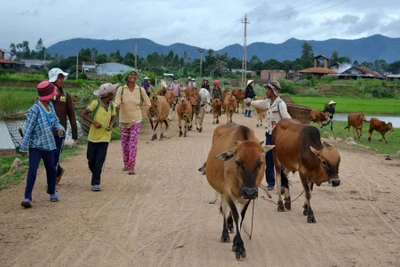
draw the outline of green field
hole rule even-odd
[[[352,98],[330,97],[316,97],[296,96],[292,96],[293,102],[297,104],[307,106],[317,110],[323,110],[325,104],[332,100],[337,101],[336,110],[337,113],[348,113],[353,112],[357,113],[361,112],[367,115],[371,114],[376,115],[400,115],[400,99],[358,99]]]

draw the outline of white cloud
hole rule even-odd
[[[254,0],[204,0],[200,2],[193,0],[182,1],[174,0],[138,0],[134,1],[122,0],[115,1],[103,0],[71,0],[67,1],[47,0],[0,0],[0,5],[4,8],[0,17],[0,25],[8,25],[0,28],[0,48],[8,48],[10,43],[19,43],[27,39],[32,49],[41,37],[46,47],[58,42],[74,38],[115,39],[148,38],[159,44],[168,45],[175,43],[180,43],[218,50],[228,45],[243,42],[243,18],[246,13],[250,22],[247,26],[247,43],[260,42],[281,43],[291,38],[306,40],[324,40],[332,38],[353,39],[378,34],[394,37],[400,37],[400,4],[399,0],[376,1],[366,4],[365,0],[320,0],[296,2],[285,0],[275,2]]]

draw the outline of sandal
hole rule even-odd
[[[130,169],[126,167],[125,167],[121,170],[125,171],[129,171]]]
[[[128,173],[130,175],[135,175],[136,174],[134,169],[130,169]]]
[[[23,206],[25,208],[31,208],[32,206],[32,201],[29,199],[25,199],[21,202],[21,206]]]
[[[101,191],[101,190],[99,185],[93,185],[92,187],[92,191]]]
[[[272,186],[268,185],[267,187],[268,191],[273,191],[274,190],[274,186]]]
[[[59,200],[57,195],[55,194],[51,194],[50,197],[50,201],[53,202],[58,202]]]

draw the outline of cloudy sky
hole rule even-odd
[[[287,0],[240,0],[120,0],[0,0],[1,9],[0,24],[0,48],[8,48],[11,43],[20,43],[25,40],[29,41],[31,50],[41,37],[46,47],[61,41],[73,38],[114,39],[147,38],[165,46],[178,42],[209,49],[218,50],[228,45],[238,43],[243,45],[244,27],[243,20],[246,13],[250,23],[247,26],[247,45],[256,42],[281,43],[291,38],[306,40],[324,40],[332,38],[355,39],[377,34],[396,38],[400,37],[400,0],[373,1],[367,0],[301,0],[297,1]]]

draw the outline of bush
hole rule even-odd
[[[330,84],[334,81],[338,80],[338,77],[336,76],[330,76],[326,75],[320,78],[320,83],[326,84]]]
[[[309,89],[299,95],[306,96],[319,96],[320,92],[313,88],[311,88]]]
[[[301,86],[308,87],[308,86],[312,86],[312,84],[310,80],[304,79],[297,82],[297,84]]]
[[[374,89],[373,89],[371,93],[372,93],[373,97],[378,98],[395,98],[395,94],[394,91],[389,90],[384,87],[379,87]]]
[[[281,84],[281,89],[282,89],[281,93],[287,93],[291,95],[295,95],[296,93],[295,86],[294,82],[289,80],[283,79],[279,79],[279,83]]]

